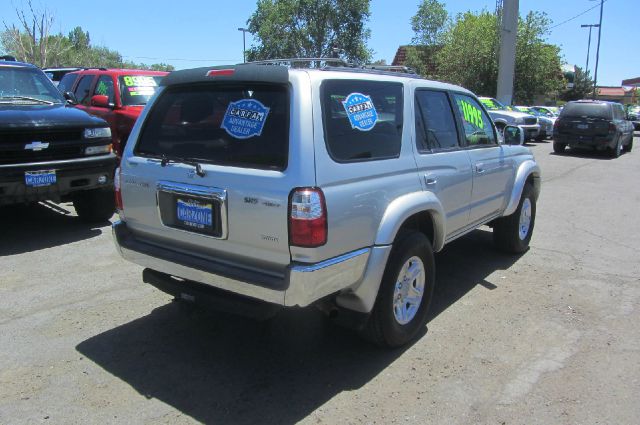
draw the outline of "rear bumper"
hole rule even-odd
[[[145,242],[138,239],[127,229],[126,223],[119,221],[113,224],[112,229],[115,244],[122,258],[152,270],[183,279],[190,282],[209,286],[243,296],[283,306],[306,306],[324,297],[358,284],[363,278],[371,250],[366,248],[355,251],[314,264],[293,263],[288,266],[281,275],[242,268],[219,262],[215,258],[207,259],[189,255]],[[190,285],[186,284],[180,289],[181,280],[174,280],[175,290],[182,293],[191,294]],[[174,293],[155,285],[166,292]]]
[[[554,142],[564,144],[573,148],[588,148],[602,150],[615,147],[616,139],[613,135],[603,136],[596,136],[574,135],[560,134],[556,132],[553,137]]]
[[[113,187],[113,178],[116,165],[116,157],[112,154],[67,160],[14,164],[0,164],[0,205],[50,200],[57,201],[62,200],[76,192],[92,189],[107,187]],[[56,183],[49,186],[39,187],[28,187],[25,182],[25,171],[56,170]]]

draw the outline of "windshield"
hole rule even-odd
[[[484,105],[487,110],[506,110],[505,106],[495,99],[491,98],[480,98],[481,103]]]
[[[145,105],[155,92],[163,76],[151,75],[128,75],[119,77],[120,84],[121,100],[123,105]]]
[[[562,117],[588,117],[595,118],[612,119],[612,114],[611,109],[608,104],[604,103],[569,102],[564,107],[561,114]]]
[[[34,68],[18,67],[0,67],[0,101],[2,104],[11,103],[18,103],[22,104],[29,103],[63,103],[65,102],[60,93],[42,71]]]

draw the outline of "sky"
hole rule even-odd
[[[256,0],[185,0],[181,2],[160,0],[150,1],[130,1],[113,0],[101,3],[76,0],[32,0],[36,9],[48,9],[55,16],[54,31],[66,34],[77,25],[90,33],[92,45],[102,45],[119,52],[128,60],[150,64],[160,62],[172,64],[178,69],[243,62],[243,34],[237,29],[244,26],[256,7]],[[639,0],[605,0],[597,84],[619,86],[623,79],[640,77],[640,56],[638,52],[640,39]],[[599,19],[599,0],[520,0],[520,15],[533,10],[546,12],[556,26],[547,38],[549,42],[560,46],[564,62],[584,67],[587,56],[588,28],[580,28],[580,24],[597,24]],[[368,27],[372,30],[368,45],[374,52],[373,59],[384,59],[390,64],[399,45],[410,44],[413,34],[409,20],[417,11],[419,0],[372,0]],[[451,16],[464,11],[495,10],[495,0],[442,0]],[[16,9],[27,9],[27,0],[0,0],[0,20],[9,25],[17,22]],[[593,76],[596,59],[597,28],[592,36],[589,67]],[[246,38],[247,49],[254,41],[248,32]],[[562,23],[591,8],[593,9],[570,21]]]

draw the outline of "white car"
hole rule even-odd
[[[532,115],[508,110],[504,105],[494,98],[484,97],[479,97],[479,99],[487,110],[496,125],[497,131],[502,131],[506,125],[516,125],[524,130],[525,141],[537,138],[539,136],[540,126],[538,122],[538,118]]]

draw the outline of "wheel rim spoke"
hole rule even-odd
[[[395,319],[399,324],[404,325],[413,320],[417,313],[423,300],[425,280],[425,271],[424,264],[419,257],[415,256],[408,259],[400,270],[394,289],[393,300],[393,310]]]

